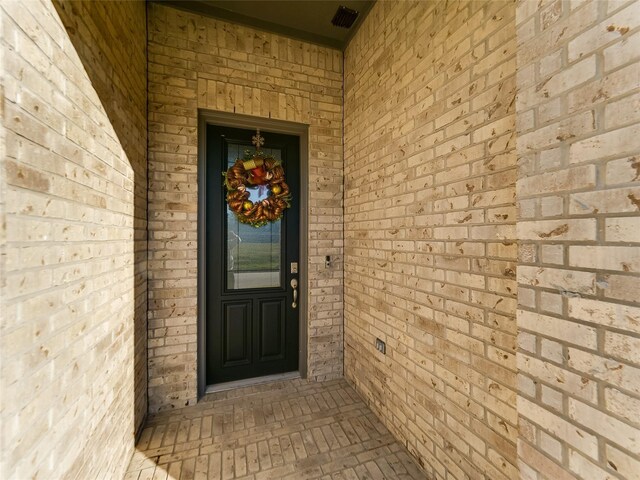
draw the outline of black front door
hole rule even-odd
[[[257,228],[239,222],[227,206],[222,173],[248,150],[255,151],[251,141],[256,131],[207,125],[206,230],[206,380],[208,385],[298,370],[299,323],[298,308],[294,305],[292,280],[298,281],[300,172],[299,163],[300,150],[299,137],[262,131],[265,142],[261,150],[282,161],[286,180],[292,195],[291,207],[286,209],[282,220]],[[250,189],[252,201],[260,200],[266,193],[264,188],[255,187]],[[299,284],[296,294],[300,294]]]

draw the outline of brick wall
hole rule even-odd
[[[431,478],[464,478],[517,479],[516,456],[517,423],[515,345],[516,341],[515,146],[515,3],[502,1],[426,2],[377,2],[345,53],[345,374],[398,438],[402,440]],[[374,346],[376,336],[386,342],[386,356],[378,352]]]
[[[136,306],[144,303],[136,295],[136,286],[144,283],[134,275],[144,270],[144,264],[136,266],[134,239],[140,210],[134,209],[135,195],[145,188],[135,184],[145,165],[144,96],[144,54],[145,11],[143,2],[108,3],[83,19],[78,28],[91,21],[107,25],[127,18],[131,28],[105,42],[99,27],[90,26],[92,42],[100,42],[102,54],[88,61],[102,63],[110,84],[133,76],[135,89],[127,93],[135,100],[118,104],[127,131],[112,127],[111,111],[94,88],[86,64],[79,57],[51,1],[4,1],[0,4],[2,68],[2,141],[7,157],[2,156],[1,197],[5,203],[2,241],[0,299],[2,322],[0,333],[0,424],[1,478],[121,478],[134,445],[135,407],[142,408],[134,385],[141,357],[134,355],[134,321]],[[124,148],[123,134],[143,145],[132,154]],[[81,11],[86,13],[85,4],[73,4]],[[135,62],[131,69],[122,61]],[[123,50],[129,54],[117,60]],[[79,39],[90,38],[79,32]]]
[[[149,398],[152,411],[195,403],[197,391],[196,363],[197,203],[197,113],[199,108],[309,124],[309,212],[302,212],[309,220],[309,284],[304,287],[309,299],[308,376],[317,380],[342,376],[342,143],[342,52],[233,24],[177,10],[156,4],[149,5],[149,260]],[[334,268],[324,269],[324,255],[337,257]]]
[[[135,310],[134,331],[135,417],[136,428],[140,427],[147,412],[147,109],[146,9],[140,1],[117,2],[64,0],[52,0],[86,72],[133,170],[134,206],[134,294]]]
[[[640,309],[637,302],[640,289],[640,185],[640,1],[544,2],[539,9],[536,2],[522,1],[517,8],[518,69],[518,171],[517,194],[519,206],[518,323],[519,411],[520,437],[518,448],[522,479],[640,478]]]

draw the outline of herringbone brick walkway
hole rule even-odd
[[[290,380],[209,395],[194,406],[155,415],[149,419],[128,469],[125,480],[239,479],[246,480],[284,479],[289,480],[421,479],[425,478],[403,448],[365,405],[353,389],[343,380],[311,384],[304,380]]]

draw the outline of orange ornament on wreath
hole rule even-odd
[[[290,206],[291,197],[289,188],[285,181],[283,168],[280,161],[258,150],[251,156],[247,155],[244,159],[239,159],[224,173],[227,192],[226,199],[229,206],[241,223],[245,223],[257,228],[278,220],[282,217],[284,210]],[[264,188],[268,188],[268,195],[265,199],[254,202],[250,200],[249,188]]]

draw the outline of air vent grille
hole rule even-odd
[[[348,8],[344,6],[339,6],[331,22],[335,26],[345,28],[349,28],[353,25],[359,14],[359,12],[355,10]]]

